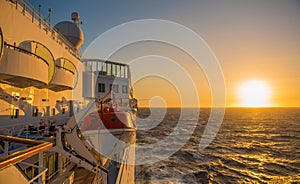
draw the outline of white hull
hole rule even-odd
[[[86,140],[93,146],[95,150],[101,154],[101,162],[109,169],[108,180],[112,183],[134,183],[135,159],[135,153],[136,129],[115,129],[113,130],[96,130],[86,131],[82,132]]]
[[[90,130],[82,132],[82,133],[85,138],[93,148],[103,156],[108,158],[112,158],[116,155],[122,153],[126,148],[131,146],[135,143],[136,135],[136,130],[134,129],[117,129],[109,130],[105,129],[102,129],[98,130]]]

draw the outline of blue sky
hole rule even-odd
[[[197,1],[178,1],[174,0],[154,1],[106,1],[92,0],[88,3],[77,0],[65,0],[61,1],[45,0],[30,0],[29,2],[38,9],[38,5],[41,4],[41,11],[46,18],[48,15],[48,9],[52,7],[51,19],[51,23],[55,24],[63,20],[70,20],[70,16],[71,12],[76,11],[81,15],[82,27],[85,33],[86,42],[85,46],[100,34],[109,29],[122,23],[134,20],[143,19],[162,19],[174,21],[190,28],[209,41],[215,39],[211,37],[217,37],[220,42],[231,37],[249,37],[256,33],[259,38],[266,36],[269,37],[278,35],[280,40],[280,34],[289,34],[289,36],[299,33],[299,21],[297,21],[300,17],[300,1],[296,0],[263,0],[255,0],[249,1],[231,0],[219,1],[215,0]]]
[[[273,34],[280,32],[284,29],[290,29],[297,26],[299,30],[298,18],[300,18],[300,1],[294,0],[287,0],[283,1],[277,0],[254,0],[250,1],[228,0],[223,1],[217,0],[195,1],[178,1],[174,0],[154,1],[103,1],[95,0],[85,1],[73,0],[75,1],[67,0],[60,1],[56,0],[30,0],[29,2],[38,9],[38,5],[41,4],[41,11],[46,18],[48,15],[48,8],[52,8],[51,19],[51,23],[55,24],[60,21],[65,20],[70,20],[70,16],[71,12],[76,11],[81,15],[82,27],[85,33],[86,39],[86,44],[90,43],[97,36],[107,30],[122,23],[134,20],[151,18],[169,20],[177,22],[186,26],[197,32],[208,39],[213,36],[219,36],[221,40],[225,37],[249,32],[244,31],[251,28],[252,32],[260,32],[264,33],[268,31]],[[224,35],[220,34],[225,31]]]

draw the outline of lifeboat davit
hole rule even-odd
[[[107,158],[111,158],[125,150],[129,145],[135,142],[136,131],[135,120],[135,115],[133,111],[120,111],[112,107],[108,107],[93,113],[92,113],[85,117],[82,123],[81,130],[82,134],[90,145],[102,155]]]

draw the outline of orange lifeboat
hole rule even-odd
[[[111,107],[108,107],[103,109],[103,111],[98,111],[98,113],[92,113],[88,115],[88,116],[84,118],[81,129],[83,131],[91,130],[106,129],[135,129],[135,126],[133,116],[131,112],[123,111],[115,111],[115,109]]]

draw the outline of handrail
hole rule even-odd
[[[49,66],[49,65],[48,61],[43,58],[40,56],[25,49],[9,44],[5,42],[4,41],[4,46],[6,46],[6,48],[13,48],[13,50],[15,50],[23,52],[26,54],[31,55],[37,57],[37,58],[42,60],[44,62]]]
[[[62,65],[56,64],[56,67],[61,68],[70,72],[74,75],[76,72],[77,74],[76,66],[69,60],[63,57],[59,58],[62,60],[63,60],[63,64]],[[72,70],[66,67],[66,63],[67,63],[71,64],[74,70]]]
[[[63,60],[63,64],[58,65],[60,64],[58,64],[54,65],[58,68],[62,68],[62,69],[67,71],[73,74],[75,77],[74,79],[76,80],[74,85],[73,87],[74,89],[77,84],[78,80],[78,73],[76,67],[71,61],[67,59],[62,57],[62,58],[59,59]],[[68,64],[70,64],[72,67],[71,68],[66,66]]]
[[[54,145],[53,144],[49,142],[40,141],[21,138],[9,136],[0,135],[0,140],[3,141],[7,141],[14,142],[34,146],[23,150],[13,153],[10,155],[0,158],[0,169],[1,169],[10,165],[12,165],[22,161],[30,157],[39,153],[40,152],[50,148]]]
[[[3,54],[4,46],[4,40],[2,30],[0,26],[0,60]]]
[[[40,13],[27,2],[23,0],[19,0],[15,3],[16,5],[16,9],[18,9],[18,5],[22,8],[21,11],[22,14],[25,15],[25,11],[26,12],[32,16],[32,22],[34,23],[33,19],[37,19],[39,23],[38,25],[41,29],[41,25],[43,25],[44,26],[47,31],[48,29],[51,33],[55,33],[57,35],[52,34],[52,36],[54,36],[59,40],[63,42],[66,47],[68,47],[69,52],[76,57],[79,58],[79,54],[77,50],[60,32],[58,32],[56,28],[51,25],[49,21],[42,17]],[[71,50],[72,52],[69,51]]]
[[[73,74],[74,76],[75,72],[70,70],[70,69],[65,68],[64,66],[54,65],[58,68],[60,68],[65,70]]]
[[[48,169],[42,166],[39,166],[32,164],[24,162],[21,162],[21,164],[33,167],[34,168],[40,168],[44,170],[42,171],[38,174],[30,179],[31,180],[27,182],[29,183],[32,183],[41,176],[45,173],[46,173]]]

